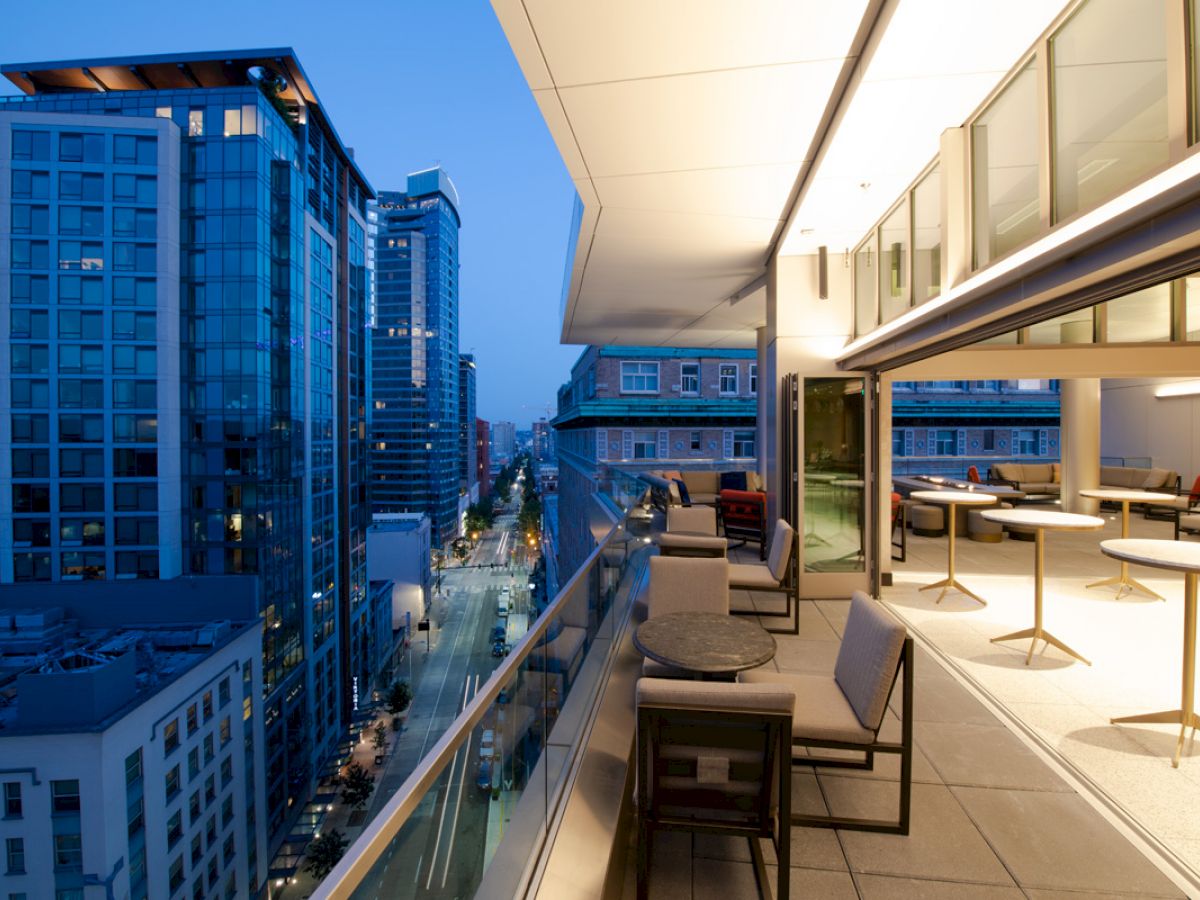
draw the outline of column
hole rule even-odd
[[[875,437],[878,444],[878,510],[877,514],[878,530],[878,560],[882,583],[891,584],[892,562],[891,496],[892,490],[892,382],[890,378],[880,378],[879,393],[876,397],[879,433]]]
[[[756,329],[757,347],[757,369],[758,375],[756,411],[756,470],[768,492],[769,497],[773,496],[774,492],[768,478],[768,417],[773,409],[779,409],[778,378],[769,368],[767,328],[763,326]]]
[[[1078,490],[1099,488],[1100,460],[1100,380],[1095,378],[1061,380],[1061,425],[1060,442],[1062,453],[1062,474],[1061,495],[1063,511],[1095,515],[1099,508],[1099,501],[1078,496]]]

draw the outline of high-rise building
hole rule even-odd
[[[554,459],[555,455],[554,430],[544,417],[533,423],[532,430],[533,454],[535,461],[549,461]]]
[[[106,580],[228,573],[253,574],[261,586],[268,831],[280,840],[336,750],[349,715],[349,620],[365,601],[366,457],[361,423],[366,411],[366,205],[372,190],[339,138],[291,50],[239,51],[5,66],[1,71],[28,96],[0,100],[0,167],[13,173],[0,181],[0,221],[17,225],[0,250],[0,268],[13,268],[0,295],[0,367],[12,374],[12,406],[0,432],[0,581]]]
[[[480,497],[484,498],[490,495],[492,486],[492,480],[490,476],[490,452],[489,423],[485,420],[476,417],[475,422],[474,440],[476,451],[476,479],[479,485]]]
[[[516,429],[514,423],[501,421],[491,424],[491,457],[503,464],[511,461],[516,451]]]
[[[460,490],[469,495],[478,482],[477,463],[477,452],[475,438],[476,406],[476,363],[473,355],[463,353],[460,357],[459,372],[459,409],[458,432],[460,475]]]
[[[377,217],[374,236],[376,313],[372,331],[371,507],[375,513],[423,512],[430,517],[434,545],[443,546],[457,534],[459,483],[459,315],[458,195],[445,171],[435,168],[408,175],[405,191],[380,192],[375,212]]]

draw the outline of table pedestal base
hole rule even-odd
[[[1180,709],[1110,719],[1110,724],[1128,724],[1132,723],[1147,724],[1180,724],[1181,728],[1172,762],[1172,767],[1179,768],[1186,733],[1188,728],[1192,728],[1192,737],[1194,741],[1196,729],[1200,727],[1200,717],[1193,712],[1186,713]]]
[[[1038,626],[991,639],[992,643],[1028,638],[1032,638],[1026,660],[1026,665],[1030,664],[1038,640],[1043,640],[1045,644],[1054,646],[1076,659],[1090,666],[1093,665],[1090,661],[1048,632]]]
[[[1165,598],[1136,580],[1123,571],[1121,575],[1105,579],[1086,585],[1087,589],[1106,586],[1117,586],[1116,599],[1120,599],[1123,592],[1127,587],[1131,592],[1138,590],[1152,597],[1165,602]]]
[[[943,589],[937,598],[936,603],[940,603],[948,590],[954,589],[964,594],[984,606],[987,606],[987,601],[980,597],[960,583],[955,577],[949,577],[921,587],[918,591],[924,591],[939,588]]]

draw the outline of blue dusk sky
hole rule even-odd
[[[557,388],[567,377],[580,348],[559,345],[559,307],[574,191],[571,181],[487,0],[356,0],[280,3],[215,0],[199,3],[135,0],[99,4],[80,0],[41,0],[35,3],[5,3],[0,12],[0,63],[16,63],[123,55],[292,46],[340,134],[376,190],[403,189],[406,174],[440,163],[456,184],[462,205],[460,352],[474,352],[478,367],[478,415],[491,421],[507,420],[524,429],[554,406]],[[0,94],[20,93],[7,79],[0,79]]]

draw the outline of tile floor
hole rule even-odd
[[[798,827],[791,832],[791,892],[793,897],[840,898],[884,898],[1082,900],[1110,898],[1186,896],[1167,876],[988,708],[945,665],[919,645],[916,666],[914,785],[911,834],[905,837]],[[650,897],[674,900],[732,900],[758,896],[746,840],[663,832],[654,841]],[[845,815],[894,816],[899,761],[884,757],[873,772],[796,768],[793,806]],[[801,601],[799,636],[776,636],[780,646],[772,666],[785,671],[831,671],[847,613],[848,601]],[[908,597],[945,556],[944,540],[923,546],[919,540],[910,545],[911,590],[896,591],[898,598]],[[1018,543],[1003,570],[1020,571],[1020,560],[1032,560],[1032,544]],[[772,596],[739,594],[733,604],[778,602]],[[631,854],[624,896],[630,900],[636,896]],[[884,730],[900,731],[893,709]],[[767,842],[764,851],[770,864],[774,853]],[[769,867],[772,892],[776,871]],[[1061,556],[1056,546],[1047,555]]]

